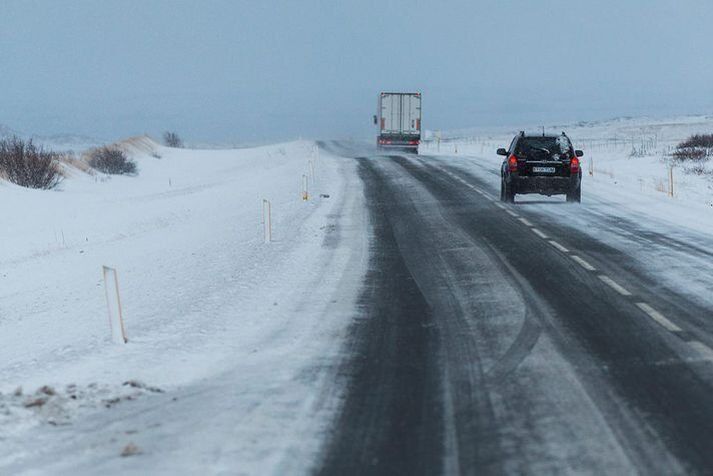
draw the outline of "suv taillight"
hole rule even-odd
[[[516,156],[512,155],[508,158],[508,163],[509,171],[512,172],[517,172],[518,170],[518,161]]]
[[[571,173],[575,174],[579,172],[580,168],[580,162],[579,158],[575,156],[571,159],[570,163],[570,167]]]

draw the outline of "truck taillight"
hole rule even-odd
[[[518,161],[516,156],[512,155],[508,158],[508,163],[509,171],[512,172],[517,172],[518,170]]]
[[[571,159],[570,164],[570,172],[574,174],[579,173],[580,167],[580,162],[579,158],[575,156]]]
[[[419,144],[419,140],[412,140],[408,142],[410,143],[408,144],[413,145],[417,145]]]

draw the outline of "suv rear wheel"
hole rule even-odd
[[[568,192],[566,196],[567,202],[574,203],[581,203],[581,185],[574,191]]]
[[[515,194],[512,189],[511,185],[507,184],[506,180],[503,178],[501,182],[501,196],[500,198],[502,202],[514,203]]]

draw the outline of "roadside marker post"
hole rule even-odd
[[[312,149],[312,153],[311,154],[313,158],[315,163],[317,163],[319,159],[319,146],[317,146],[316,143]]]
[[[122,309],[119,290],[118,277],[116,269],[105,266],[102,267],[105,290],[112,342],[117,343],[128,343],[123,321]]]
[[[264,243],[271,243],[271,203],[269,200],[263,199],[263,213],[264,235]]]
[[[673,170],[673,166],[669,166],[668,174],[669,182],[669,196],[673,198],[674,196],[674,185]]]
[[[306,174],[302,174],[302,197],[303,201],[307,201],[309,199],[308,186],[308,178]]]

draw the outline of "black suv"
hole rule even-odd
[[[513,139],[508,151],[503,148],[497,149],[497,154],[506,157],[501,168],[501,201],[514,202],[515,194],[524,194],[537,193],[549,196],[557,194],[566,194],[567,202],[581,202],[581,182],[582,176],[579,158],[583,156],[583,151],[574,149],[568,137],[564,132],[560,135],[527,135],[522,132]]]

